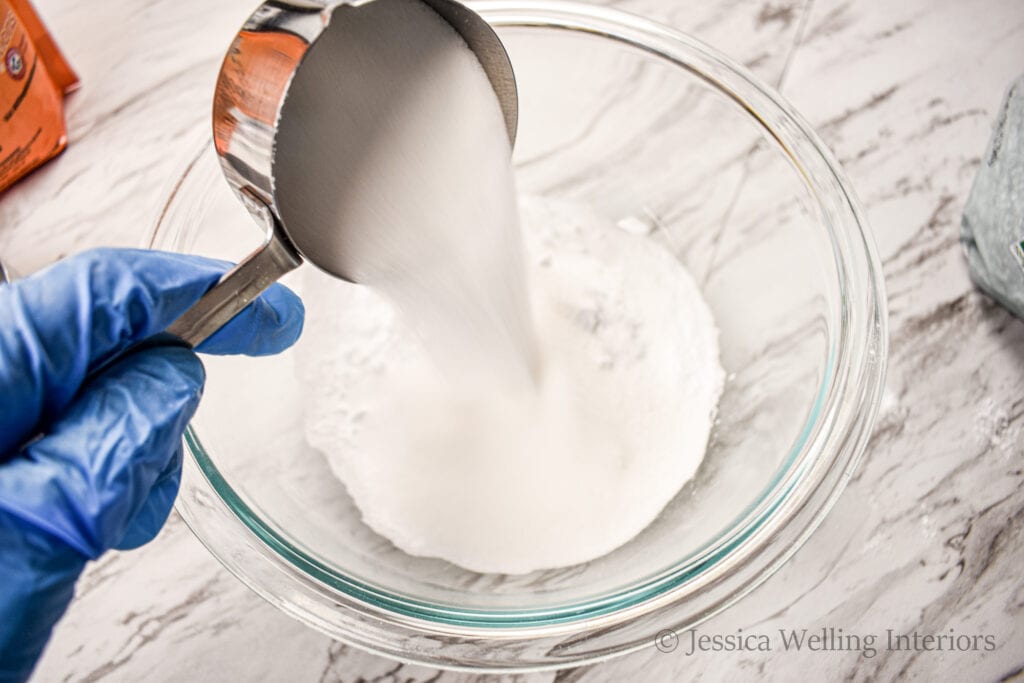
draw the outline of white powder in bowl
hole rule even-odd
[[[491,383],[484,377],[456,381],[444,375],[390,303],[368,288],[310,278],[304,296],[310,313],[298,356],[306,393],[307,437],[349,489],[367,524],[409,554],[442,558],[479,572],[520,573],[589,561],[616,548],[644,529],[696,471],[703,458],[724,376],[718,357],[717,329],[695,283],[678,261],[647,237],[627,233],[584,207],[532,199],[521,205],[531,306],[539,348],[540,381],[536,390]]]
[[[306,57],[301,76],[309,87],[292,87],[284,106],[307,125],[282,127],[275,150],[278,202],[286,226],[290,215],[313,221],[316,254],[345,261],[345,272],[366,287],[309,277],[304,293],[309,314],[298,352],[308,439],[346,485],[368,525],[409,554],[438,557],[479,572],[518,573],[585,562],[613,550],[641,531],[695,472],[703,457],[723,377],[718,358],[716,327],[699,291],[681,265],[649,238],[623,231],[584,207],[529,201],[518,209],[505,120],[487,76],[472,52],[448,24],[418,0],[377,0],[344,9]]]

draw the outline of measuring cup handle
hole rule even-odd
[[[302,258],[277,226],[275,221],[267,242],[222,277],[220,281],[198,301],[167,328],[167,332],[181,339],[193,347],[205,340],[238,314],[272,284],[285,274],[302,264]]]

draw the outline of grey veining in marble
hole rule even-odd
[[[620,0],[608,3],[664,22],[714,45],[781,90],[837,153],[868,211],[884,264],[890,306],[891,356],[885,396],[874,438],[854,479],[827,520],[795,558],[757,591],[701,629],[708,633],[777,633],[778,629],[842,628],[848,633],[990,634],[996,641],[992,652],[883,651],[870,658],[859,652],[659,652],[653,647],[618,660],[565,672],[501,679],[531,681],[659,681],[764,678],[770,680],[1003,680],[1024,669],[1024,325],[971,286],[959,241],[958,224],[1006,88],[1024,64],[1024,7],[1019,0],[910,0],[884,3],[867,0]],[[39,8],[83,79],[83,88],[69,100],[70,147],[62,157],[0,197],[0,254],[21,274],[70,253],[97,245],[139,245],[195,132],[205,126],[216,68],[229,40],[254,3],[248,0],[75,3],[68,0],[37,0]],[[89,568],[35,675],[37,681],[228,680],[467,682],[485,678],[397,664],[336,643],[277,612],[220,568],[176,517],[155,542],[138,551],[109,555]],[[758,183],[758,157],[754,150],[729,170],[739,199],[745,185]],[[727,197],[715,211],[745,230],[746,213]]]

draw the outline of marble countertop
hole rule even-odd
[[[664,654],[652,648],[604,664],[507,680],[546,681],[657,681],[759,677],[770,679],[937,679],[1005,680],[1024,672],[1024,324],[972,289],[958,242],[959,219],[1006,86],[1024,69],[1024,7],[1019,0],[873,0],[607,0],[607,4],[652,17],[694,35],[727,53],[777,88],[805,115],[840,158],[868,211],[884,265],[890,306],[891,354],[885,397],[873,439],[854,479],[830,516],[802,550],[767,583],[704,629],[720,632],[836,627],[851,633],[919,632],[991,635],[995,649],[987,652],[828,652]],[[255,0],[155,0],[140,2],[37,0],[37,6],[82,78],[84,87],[68,100],[69,150],[0,198],[0,254],[17,273],[26,274],[68,254],[99,245],[138,246],[146,235],[192,134],[206,125],[212,86],[222,53]],[[456,682],[482,677],[402,665],[336,643],[276,611],[222,569],[175,515],[155,542],[135,552],[109,554],[88,569],[34,676],[36,681],[235,680]]]

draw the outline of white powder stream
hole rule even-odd
[[[307,438],[326,457],[357,503],[367,524],[409,554],[439,557],[480,572],[519,573],[589,561],[620,546],[646,527],[695,472],[703,457],[724,375],[718,360],[717,329],[695,283],[671,255],[647,237],[627,233],[584,207],[534,198],[517,203],[503,118],[482,68],[456,33],[436,15],[412,0],[377,0],[419,15],[414,33],[397,40],[394,20],[360,28],[394,48],[403,59],[362,61],[365,88],[390,89],[401,76],[394,69],[416,69],[419,86],[402,93],[402,106],[377,122],[388,129],[351,172],[351,187],[337,194],[335,225],[371,227],[387,248],[375,250],[350,237],[360,255],[360,280],[371,287],[309,278],[304,295],[309,313],[298,357],[306,394]],[[425,48],[433,58],[418,64],[414,55]]]

